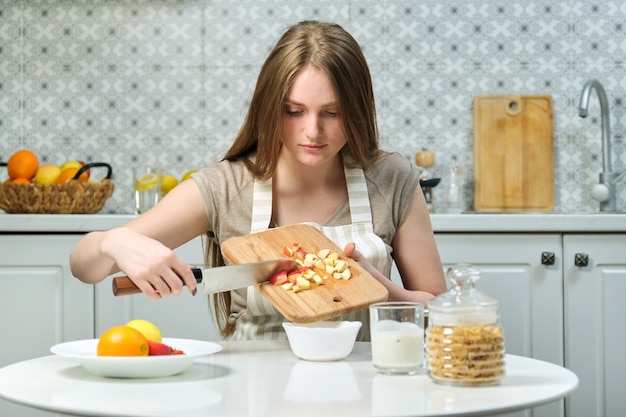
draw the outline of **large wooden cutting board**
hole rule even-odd
[[[474,157],[475,193],[474,210],[481,212],[524,211],[534,211],[541,212],[554,210],[554,167],[553,144],[553,104],[551,96],[540,95],[534,96],[481,96],[475,97],[473,105],[474,119]]]
[[[387,289],[351,258],[344,256],[342,250],[312,225],[300,224],[296,225],[281,227],[226,240],[221,247],[224,258],[231,264],[254,262],[271,259],[288,258],[282,251],[296,241],[305,251],[317,253],[318,250],[326,248],[338,253],[340,257],[348,262],[353,276],[347,280],[338,280],[331,277],[324,281],[324,285],[311,284],[311,289],[295,293],[285,290],[281,287],[266,283],[258,284],[259,291],[289,320],[296,323],[309,323],[324,320],[367,308],[372,303],[386,300],[388,296]]]

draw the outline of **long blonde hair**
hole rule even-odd
[[[353,37],[338,24],[313,21],[303,21],[292,26],[282,35],[262,66],[246,117],[238,134],[223,159],[231,161],[242,160],[256,179],[266,180],[272,178],[282,143],[282,119],[284,112],[284,102],[291,84],[300,70],[308,65],[324,72],[329,78],[338,99],[339,111],[347,141],[341,152],[345,162],[367,169],[379,156],[375,102],[370,72],[365,58],[359,45]],[[226,338],[234,333],[235,325],[228,322],[230,311],[230,293],[221,293],[214,296],[215,313],[221,335]],[[208,239],[206,258],[208,265],[223,265],[223,260],[219,247],[212,239]],[[254,160],[249,157],[256,153]]]

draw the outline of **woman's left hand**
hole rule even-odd
[[[354,242],[349,242],[344,248],[344,255],[345,255],[353,259],[364,269],[378,280],[382,282],[389,281],[383,274],[379,271],[358,251]]]

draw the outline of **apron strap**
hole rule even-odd
[[[272,211],[272,183],[271,178],[269,180],[265,181],[254,180],[253,198],[251,224],[250,232],[253,233],[268,229],[271,221]]]
[[[344,168],[345,175],[346,179],[352,224],[359,223],[372,223],[372,218],[366,179],[363,170],[360,168]]]

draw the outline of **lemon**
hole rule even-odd
[[[161,343],[162,341],[162,335],[160,329],[154,324],[146,320],[139,319],[135,319],[128,322],[125,326],[131,327],[137,330],[143,334],[146,339],[156,342]]]
[[[163,175],[162,177],[161,188],[161,192],[165,195],[175,187],[178,185],[178,179],[170,175]]]
[[[159,185],[160,180],[160,176],[155,173],[147,173],[141,177],[135,182],[134,187],[136,191],[146,191],[151,189]]]
[[[185,173],[182,178],[181,181],[182,182],[190,178],[193,173],[198,172],[197,170],[193,169],[194,170],[190,170]]]

